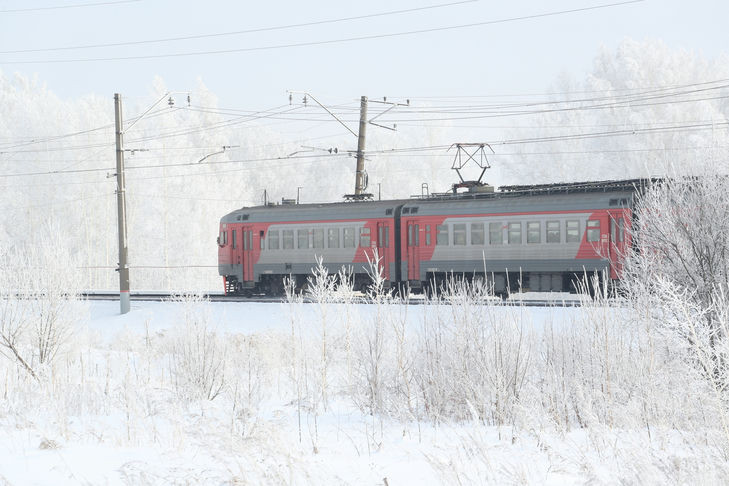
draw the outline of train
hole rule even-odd
[[[284,292],[284,278],[291,278],[297,287],[302,288],[319,258],[332,274],[344,267],[351,271],[355,289],[364,291],[371,282],[372,261],[376,261],[387,288],[418,292],[437,287],[453,276],[486,279],[498,295],[514,291],[560,292],[575,291],[576,283],[583,275],[597,273],[619,284],[624,257],[630,248],[635,196],[645,180],[624,180],[493,187],[482,184],[467,191],[420,196],[407,199],[305,204],[297,204],[295,200],[238,209],[221,217],[218,240],[218,268],[226,294],[279,295]]]

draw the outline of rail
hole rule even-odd
[[[582,305],[583,300],[578,298],[570,299],[534,299],[521,297],[501,299],[497,297],[483,301],[484,304],[492,304],[510,306],[539,307],[577,307]],[[285,297],[227,295],[220,293],[202,293],[201,297],[212,302],[274,303],[287,303]],[[159,302],[170,301],[181,295],[179,293],[157,292],[132,292],[129,300],[140,302],[144,301]],[[119,292],[101,292],[87,291],[80,295],[89,300],[100,300],[119,301]],[[416,297],[403,301],[410,305],[421,305],[431,301]],[[355,296],[353,301],[357,303],[372,303],[365,296]],[[314,299],[304,298],[303,303],[313,303]],[[449,300],[445,297],[440,303],[449,304]],[[337,303],[336,299],[332,303]]]

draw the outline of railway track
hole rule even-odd
[[[525,298],[513,299],[496,299],[484,301],[484,304],[492,303],[500,305],[534,307],[577,307],[581,305],[581,299],[534,299]],[[287,301],[282,297],[260,296],[248,297],[218,293],[203,293],[202,297],[212,302],[274,303],[283,303]],[[161,302],[173,300],[178,294],[162,292],[134,292],[130,294],[130,301],[152,301]],[[88,300],[103,300],[119,301],[119,292],[100,292],[88,291],[81,294]],[[408,305],[421,305],[426,302],[424,298],[415,297],[408,300]],[[359,303],[370,303],[364,296],[356,296],[355,300]],[[312,299],[305,298],[303,303],[313,303]],[[450,303],[444,299],[443,304]]]

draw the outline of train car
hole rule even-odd
[[[368,285],[368,261],[377,255],[388,287],[405,286],[416,290],[439,284],[451,274],[471,278],[478,276],[488,279],[499,293],[517,289],[537,291],[573,291],[574,281],[586,272],[602,272],[617,281],[620,277],[622,257],[629,247],[633,197],[642,180],[629,180],[526,186],[507,186],[493,192],[448,193],[417,199],[319,204],[283,204],[239,209],[221,218],[219,242],[219,273],[223,276],[226,292],[281,294],[283,277],[292,275],[301,286],[320,256],[332,273],[344,266],[353,269],[356,289]]]
[[[377,256],[388,287],[398,282],[397,257],[399,250],[396,210],[408,201],[372,201],[361,203],[301,204],[270,205],[240,209],[221,218],[218,242],[219,273],[223,276],[226,293],[254,293],[281,294],[283,278],[290,275],[296,278],[299,286],[303,284],[315,265],[317,257],[322,258],[324,264],[333,274],[345,265],[353,270],[356,288],[362,288],[368,280],[369,260]]]

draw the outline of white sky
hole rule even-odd
[[[729,16],[729,3],[724,0],[653,0],[586,11],[502,23],[396,37],[267,50],[146,59],[59,63],[47,62],[68,59],[108,58],[248,48],[287,44],[295,44],[394,33],[490,21],[607,4],[612,0],[555,0],[547,2],[528,0],[501,2],[481,0],[397,14],[311,26],[189,40],[98,48],[15,53],[9,51],[130,42],[274,27],[448,4],[455,0],[344,2],[340,0],[308,2],[273,0],[257,2],[166,0],[111,1],[97,0],[0,0],[0,71],[36,76],[63,99],[91,93],[112,97],[116,91],[128,98],[150,96],[155,75],[161,77],[169,90],[194,90],[198,78],[219,97],[220,106],[243,109],[263,109],[287,103],[287,89],[309,91],[327,104],[357,100],[360,95],[402,97],[544,93],[560,73],[567,72],[579,79],[588,71],[600,46],[614,48],[624,37],[661,39],[673,48],[685,48],[713,58],[729,47],[726,20]]]

